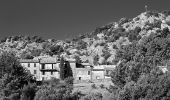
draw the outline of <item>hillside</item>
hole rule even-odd
[[[170,28],[170,11],[159,12],[147,11],[149,12],[144,12],[139,15],[138,16],[131,19],[123,18],[122,18],[117,22],[113,22],[108,24],[101,27],[96,28],[93,32],[85,34],[82,34],[74,38],[73,39],[60,41],[51,39],[45,40],[37,36],[30,37],[28,36],[12,36],[1,40],[0,48],[1,52],[4,51],[11,51],[16,52],[17,56],[21,58],[28,58],[30,59],[41,56],[60,56],[62,55],[66,57],[66,58],[73,59],[73,58],[83,62],[88,62],[92,64],[115,64],[119,61],[116,58],[117,50],[120,50],[123,46],[131,44],[136,41],[139,44],[143,43],[144,40],[152,34],[163,34],[165,30],[169,32]]]

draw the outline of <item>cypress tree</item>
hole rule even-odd
[[[60,79],[63,80],[66,78],[71,77],[73,77],[72,68],[71,70],[70,64],[67,60],[66,62],[63,57],[62,57],[60,61]]]
[[[69,62],[67,61],[65,61],[65,78],[69,77],[73,77],[73,75],[71,67]]]
[[[65,70],[64,59],[65,58],[61,57],[60,64],[60,79],[63,80],[64,80],[65,75],[63,74],[65,74]]]

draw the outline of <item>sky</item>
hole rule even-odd
[[[26,35],[32,36],[35,35],[40,36],[46,39],[50,38],[55,39],[61,40],[74,37],[79,34],[88,33],[92,31],[97,27],[102,26],[111,22],[117,21],[123,17],[131,18],[135,17],[141,13],[145,11],[145,5],[147,5],[149,10],[154,10],[159,11],[170,10],[170,0],[0,0],[0,38],[7,37],[5,36]]]

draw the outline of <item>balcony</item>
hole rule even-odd
[[[55,69],[40,69],[40,71],[47,71],[52,72],[50,71],[56,72],[59,70]]]
[[[42,68],[40,68],[40,71],[48,71],[53,72],[51,71],[55,72],[60,70],[54,68],[53,65],[50,67],[45,66],[45,64],[42,64]]]

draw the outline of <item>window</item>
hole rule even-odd
[[[36,63],[34,63],[34,67],[36,67]]]
[[[90,71],[88,71],[88,75],[90,75]]]
[[[81,80],[81,77],[79,77],[79,80]]]
[[[28,67],[30,67],[30,63],[28,63]]]
[[[111,71],[110,73],[110,70],[106,70],[106,75],[110,75]]]
[[[51,72],[51,75],[53,75],[53,72]]]
[[[36,80],[36,77],[34,77],[34,80]]]
[[[42,77],[42,81],[46,78]]]
[[[38,71],[34,70],[34,74],[38,73],[36,72]]]
[[[42,69],[45,69],[45,64],[42,64]]]
[[[96,79],[100,79],[100,76],[96,76]]]
[[[42,75],[45,75],[45,72],[43,70]]]
[[[109,73],[108,69],[107,71],[106,69],[106,75],[110,74]]]

